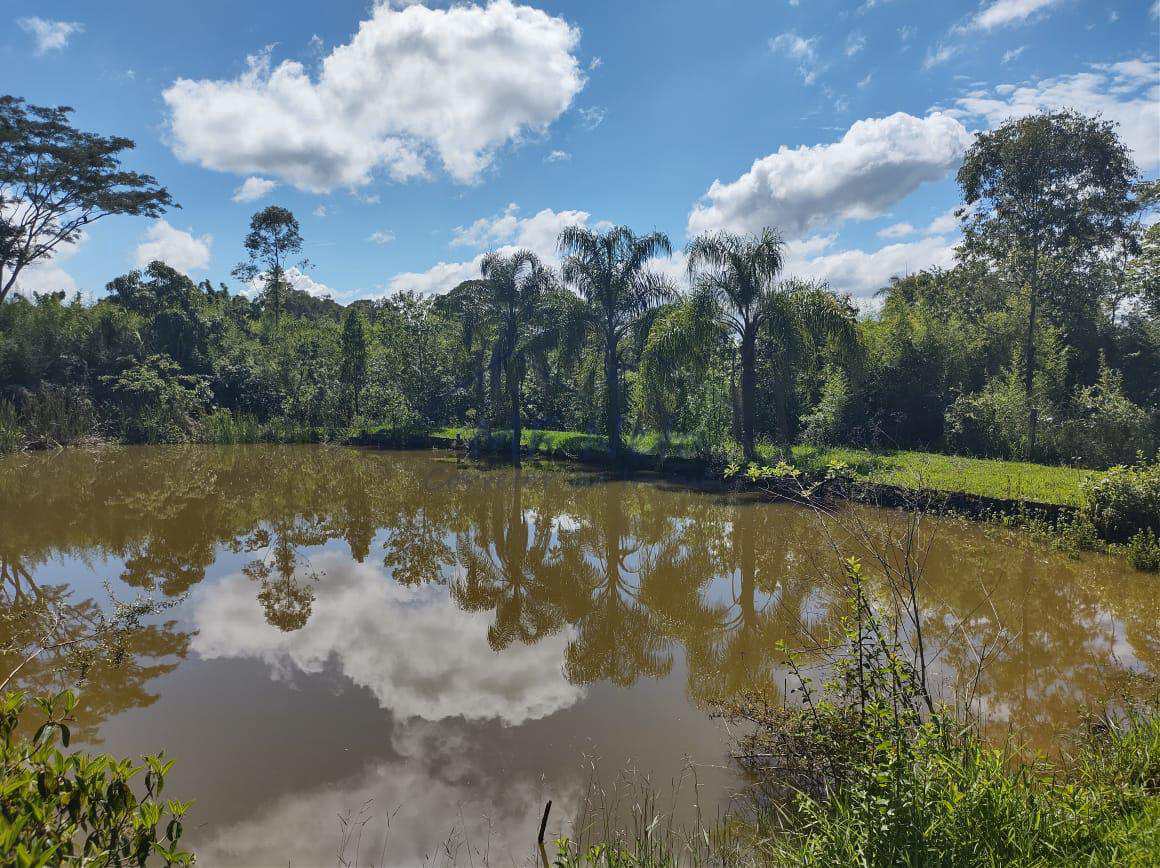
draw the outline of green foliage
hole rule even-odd
[[[854,390],[847,374],[841,368],[831,367],[826,372],[820,398],[812,411],[803,416],[802,441],[815,446],[835,445],[841,443],[857,443],[863,441],[867,426],[866,407]]]
[[[210,398],[210,391],[204,377],[182,374],[179,366],[167,356],[153,355],[131,366],[116,376],[110,376],[105,379],[121,412],[121,426],[127,439],[133,442],[166,442],[182,439],[193,430],[195,420]]]
[[[41,390],[28,394],[22,403],[21,414],[26,435],[31,444],[53,448],[73,445],[96,434],[98,426],[95,411],[89,395],[75,386],[56,386],[46,383]]]
[[[688,247],[692,292],[683,298],[650,263],[670,247],[664,235],[570,227],[558,239],[564,266],[557,275],[522,254],[484,257],[485,272],[439,297],[407,292],[345,305],[296,290],[292,279],[304,243],[294,214],[275,205],[254,215],[244,241],[248,257],[235,274],[262,293],[258,302],[155,262],[114,279],[96,304],[54,293],[0,302],[0,397],[14,407],[20,423],[3,427],[5,447],[66,445],[100,435],[130,440],[338,440],[361,431],[405,432],[448,425],[604,432],[614,453],[628,440],[634,449],[722,459],[739,443],[751,460],[775,447],[785,459],[795,438],[817,447],[857,444],[881,448],[954,449],[974,456],[1023,457],[1031,442],[1025,378],[1032,374],[1031,403],[1041,418],[1036,458],[1105,466],[1154,449],[1160,434],[1160,307],[1155,302],[1156,227],[1144,232],[1139,210],[1156,197],[1154,184],[1125,185],[1133,171],[1114,132],[1101,122],[1065,114],[1025,119],[988,134],[964,166],[963,193],[976,206],[966,220],[968,239],[954,267],[891,280],[879,311],[859,313],[837,288],[782,277],[784,250],[776,227],[756,235],[704,234]],[[62,113],[5,102],[19,136],[39,130],[72,142]],[[1032,170],[1050,179],[1046,190],[1034,189],[1042,220],[1015,232],[1007,204]],[[125,176],[142,184],[141,214],[166,204],[143,176]],[[1070,214],[1076,177],[1100,193]],[[1050,223],[1049,245],[1034,248]],[[1089,150],[1073,154],[1068,135]],[[1033,259],[1037,290],[1027,293]]]
[[[262,284],[262,303],[272,313],[275,325],[279,324],[289,296],[289,285],[286,277],[291,257],[301,252],[303,243],[298,222],[290,210],[272,204],[253,216],[244,243],[249,261],[237,265],[232,272],[236,278],[249,282],[257,280]],[[297,265],[304,267],[308,264],[304,260]]]
[[[10,402],[0,400],[0,454],[22,451],[25,447],[26,443],[19,415],[14,407]]]
[[[1048,435],[1058,456],[1084,466],[1100,468],[1131,462],[1138,452],[1153,454],[1152,421],[1147,411],[1124,396],[1121,374],[1102,363],[1096,384],[1078,388],[1064,420],[1055,433]]]
[[[0,304],[6,299],[24,268],[39,260],[49,259],[61,246],[77,241],[87,225],[112,214],[157,217],[174,204],[169,193],[150,176],[124,169],[120,162],[122,153],[135,147],[130,139],[81,131],[70,125],[71,108],[30,105],[15,96],[0,96],[0,185],[4,206],[0,215]]]
[[[945,425],[945,438],[949,447],[956,452],[989,457],[1011,458],[1023,454],[1026,448],[1027,428],[1025,415],[1026,397],[1019,380],[1018,372],[1013,370],[989,381],[982,392],[961,396],[947,409]]]
[[[358,416],[361,395],[366,383],[368,365],[366,323],[360,311],[352,308],[348,311],[344,322],[341,352],[342,356],[339,379],[346,394],[346,398],[352,416]]]
[[[179,848],[185,815],[192,803],[162,798],[165,780],[174,762],[161,755],[142,757],[142,764],[79,751],[66,754],[56,747],[57,742],[68,749],[76,697],[68,692],[35,701],[43,719],[30,739],[19,732],[36,724],[21,722],[28,705],[25,694],[13,691],[0,696],[0,846],[5,864],[27,868],[49,865],[106,866],[159,864],[189,865],[193,856]],[[136,788],[132,780],[140,775],[140,785]]]
[[[1144,572],[1160,572],[1160,539],[1154,530],[1150,528],[1141,530],[1134,534],[1125,546],[1127,558],[1132,565],[1137,569]]]
[[[1134,465],[1113,467],[1107,473],[1091,479],[1083,487],[1083,513],[1104,540],[1115,543],[1127,542],[1140,531],[1160,532],[1160,462],[1140,462]]]
[[[658,256],[672,254],[668,236],[658,232],[637,236],[628,226],[616,226],[600,233],[579,225],[564,228],[557,243],[565,258],[560,272],[564,283],[574,288],[583,302],[562,305],[560,313],[560,336],[568,355],[575,357],[587,343],[603,356],[604,413],[610,454],[620,455],[622,447],[622,411],[621,382],[629,340],[647,334],[658,305],[673,298],[676,290],[666,279],[648,268],[649,261]]]

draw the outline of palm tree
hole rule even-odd
[[[758,235],[741,235],[725,231],[701,234],[687,248],[688,270],[696,291],[690,303],[738,338],[741,364],[740,431],[745,456],[753,458],[755,433],[754,408],[759,355],[769,359],[774,371],[773,386],[778,442],[788,451],[791,436],[787,404],[794,368],[808,349],[828,345],[838,356],[849,359],[859,344],[853,309],[823,284],[793,279],[782,281],[778,279],[784,263],[784,244],[777,230],[767,227]]]
[[[518,466],[520,462],[522,382],[526,372],[528,357],[545,343],[545,331],[536,327],[542,325],[545,293],[554,283],[553,275],[530,250],[520,250],[509,256],[493,253],[486,255],[481,262],[483,316],[493,324],[495,337],[490,363],[493,374],[503,372],[506,376],[512,435],[512,460]]]
[[[602,233],[576,225],[564,228],[558,239],[558,250],[564,258],[562,273],[564,281],[575,289],[583,301],[568,310],[565,324],[565,345],[574,350],[585,338],[598,339],[603,350],[606,397],[606,425],[610,452],[616,458],[622,453],[620,376],[622,367],[621,345],[639,320],[675,293],[669,281],[646,268],[650,258],[671,254],[671,243],[665,234],[656,232],[639,237],[627,226],[616,226]]]
[[[740,345],[741,378],[740,417],[735,426],[740,432],[745,456],[752,459],[754,453],[754,397],[756,386],[757,344],[760,330],[768,315],[770,298],[776,291],[776,282],[784,262],[784,243],[775,229],[765,228],[760,235],[742,235],[730,232],[703,233],[691,241],[686,250],[690,278],[697,291],[715,302],[708,308],[719,324],[735,335]]]

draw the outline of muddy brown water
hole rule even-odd
[[[134,447],[0,458],[0,581],[8,610],[45,598],[66,613],[61,630],[110,598],[145,593],[182,602],[149,625],[122,666],[96,670],[85,685],[74,740],[125,756],[164,749],[177,760],[167,793],[197,800],[186,837],[207,865],[334,865],[341,840],[339,814],[362,832],[359,864],[483,863],[527,860],[545,800],[554,799],[549,835],[570,829],[596,786],[608,805],[640,779],[681,816],[715,817],[743,784],[730,765],[726,733],[712,715],[714,703],[757,685],[783,689],[778,640],[796,647],[834,623],[840,610],[829,535],[809,510],[690,490],[651,479],[616,480],[572,469],[485,468],[436,452],[373,452],[318,446]],[[1068,558],[1021,537],[963,521],[926,519],[923,531],[933,542],[923,582],[935,674],[948,691],[973,678],[975,653],[988,643],[1003,650],[978,682],[979,703],[994,733],[1012,731],[1033,747],[1052,751],[1080,711],[1126,672],[1155,669],[1160,651],[1156,581],[1113,558]],[[19,686],[42,691],[63,683],[49,656],[22,672]],[[860,528],[885,535],[898,531],[901,513],[857,508]]]

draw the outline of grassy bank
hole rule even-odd
[[[1099,474],[1092,470],[911,451],[874,451],[844,447],[818,448],[807,446],[793,447],[794,463],[802,467],[821,468],[836,461],[846,464],[857,481],[911,489],[955,492],[1001,500],[1013,500],[1052,505],[1078,507],[1083,482]],[[580,432],[525,430],[521,439],[528,452],[546,457],[595,458],[608,455],[604,437]],[[452,444],[457,437],[466,442],[475,436],[476,428],[448,427],[431,432],[437,442]],[[638,455],[657,455],[657,443],[654,435],[626,439],[626,448]],[[697,458],[689,442],[674,439],[667,453],[675,457],[690,459]],[[493,448],[500,452],[510,441],[510,431],[492,431]],[[782,456],[774,449],[767,446],[758,450],[765,462],[775,463]]]
[[[904,488],[956,492],[998,499],[1078,507],[1083,483],[1099,475],[1097,471],[1087,469],[909,451],[872,452],[868,450],[843,447],[820,449],[801,445],[794,448],[795,462],[824,466],[833,461],[841,461],[848,465],[860,481],[897,486]]]

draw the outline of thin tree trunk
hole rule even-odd
[[[741,442],[741,415],[737,370],[738,366],[736,350],[731,353],[731,362],[729,376],[729,395],[731,411],[731,434],[735,441]]]
[[[741,416],[742,442],[744,453],[747,458],[753,458],[755,454],[754,431],[754,406],[756,350],[756,336],[748,330],[742,335],[741,350]]]
[[[615,335],[610,332],[607,345],[605,349],[605,372],[607,403],[607,428],[610,451],[614,459],[619,459],[622,451],[618,367],[616,353],[616,342]]]
[[[521,387],[522,373],[518,361],[513,359],[509,369],[511,401],[512,455],[513,464],[518,468],[521,464],[521,444],[522,436],[521,403]]]
[[[1038,417],[1038,410],[1034,402],[1035,345],[1034,341],[1038,296],[1037,253],[1034,253],[1032,263],[1030,280],[1028,284],[1029,302],[1028,326],[1025,341],[1025,390],[1028,412],[1028,436],[1025,459],[1033,460],[1035,454]]]
[[[791,456],[789,422],[786,403],[788,392],[786,384],[779,375],[774,381],[774,399],[778,438],[783,454],[788,463]]]

